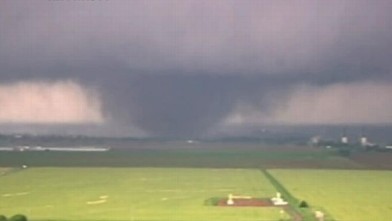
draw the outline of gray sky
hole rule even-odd
[[[6,131],[24,128],[30,131],[51,131],[55,128],[86,132],[98,134],[164,136],[196,136],[237,126],[276,124],[392,124],[392,61],[392,2],[387,0],[369,1],[354,0],[350,1],[232,1],[228,0],[214,1],[201,0],[189,1],[122,1],[112,0],[90,1],[61,1],[56,0],[26,1],[3,0],[0,4],[0,129]]]

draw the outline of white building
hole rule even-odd
[[[341,139],[341,143],[346,144],[348,144],[349,141],[347,136],[342,136]]]
[[[362,147],[363,145],[365,147],[369,145],[368,140],[366,136],[362,136],[360,139],[360,143]]]

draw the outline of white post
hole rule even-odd
[[[233,196],[234,195],[230,194],[228,196],[227,205],[234,205]]]

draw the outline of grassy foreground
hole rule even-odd
[[[378,221],[389,220],[392,216],[392,171],[367,171],[345,170],[269,170],[270,173],[283,184],[289,192],[298,198],[306,200],[312,208],[317,208],[327,213],[328,216],[334,220],[343,221],[367,221],[371,220]]]
[[[32,168],[18,171],[4,176],[0,176],[0,212],[6,215],[21,213],[25,214],[32,220],[74,220],[80,221],[87,220],[91,221],[105,220],[109,221],[124,220],[168,221],[213,220],[227,221],[235,220],[244,221],[262,220],[271,221],[278,220],[283,217],[278,208],[228,208],[206,205],[205,202],[212,197],[226,197],[229,193],[262,197],[266,197],[274,195],[276,191],[266,178],[257,170],[239,169],[183,169],[173,168],[169,169],[149,168]],[[284,218],[288,218],[288,214],[283,214]]]

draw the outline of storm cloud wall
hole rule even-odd
[[[73,127],[76,133],[84,133],[87,126],[91,134],[188,137],[199,136],[236,126],[276,124],[392,124],[392,105],[388,98],[391,93],[392,81],[392,26],[391,1],[306,1],[203,1],[186,0],[170,1],[43,1],[36,2],[7,0],[0,3],[0,76],[1,92],[0,130],[8,131],[26,124],[37,124],[25,128],[29,131],[40,131],[47,126],[49,132],[56,128]],[[64,101],[53,105],[44,99],[32,99],[37,95],[48,96],[60,91],[63,96],[51,99]],[[57,116],[43,114],[36,118],[41,121],[31,121],[33,115],[25,117],[39,109],[47,112],[65,112]],[[30,113],[18,113],[12,110],[11,103],[18,104],[24,110],[32,109]],[[71,119],[65,110],[73,105],[73,116],[77,121]],[[12,93],[22,85],[21,93]],[[67,99],[70,106],[63,106]]]

